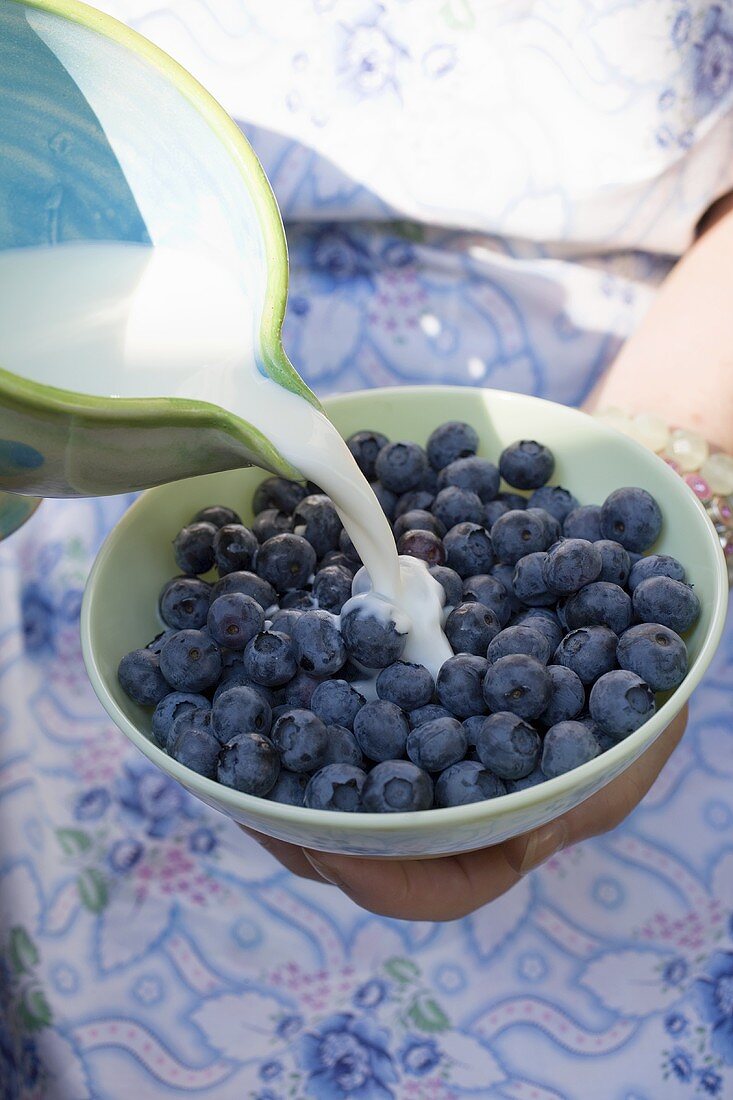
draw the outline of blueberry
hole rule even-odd
[[[643,552],[655,543],[662,529],[662,516],[659,506],[652,496],[644,489],[632,487],[625,487],[612,492],[602,505],[601,526],[604,537],[618,542],[630,551]]]
[[[511,510],[507,503],[497,498],[487,503],[484,512],[484,517],[482,521],[489,530],[494,523],[500,516],[505,514]]]
[[[395,442],[386,444],[379,452],[375,464],[375,472],[381,484],[395,493],[400,494],[416,489],[420,485],[427,463],[425,452],[419,445],[411,442]]]
[[[428,567],[444,565],[446,560],[446,551],[442,540],[432,532],[421,530],[411,530],[404,533],[400,538],[397,544],[398,554],[419,558],[426,563]]]
[[[446,566],[431,566],[429,569],[430,574],[443,588],[445,595],[445,605],[449,607],[455,606],[462,602],[463,582],[460,576],[452,569]]]
[[[621,544],[612,540],[600,539],[594,545],[601,555],[602,565],[598,580],[616,584],[621,587],[625,587],[629,579],[631,567],[630,556]]]
[[[208,630],[213,639],[220,645],[236,651],[243,650],[250,639],[263,629],[264,621],[264,613],[260,605],[255,599],[240,592],[235,592],[220,596],[211,603],[206,621]]]
[[[489,664],[485,658],[468,654],[461,654],[448,659],[442,666],[439,672],[436,685],[437,695],[442,705],[454,715],[460,718],[486,713],[487,707],[483,692],[483,681]]]
[[[439,473],[428,464],[426,468],[420,483],[419,489],[432,494],[434,497],[439,489],[438,481]]]
[[[438,493],[432,504],[432,513],[443,523],[447,531],[459,524],[466,523],[481,525],[485,517],[485,507],[476,493],[456,486],[449,486]]]
[[[272,617],[270,624],[268,628],[280,633],[287,634],[292,637],[293,630],[296,622],[303,612],[301,610],[293,608],[279,609]]]
[[[311,709],[310,705],[314,692],[322,681],[300,669],[295,676],[279,689],[278,697],[286,705],[291,708],[304,708]]]
[[[444,628],[446,636],[455,653],[468,653],[485,657],[488,644],[501,632],[501,623],[494,612],[482,604],[474,602],[459,604],[449,615]]]
[[[340,550],[330,550],[319,561],[317,565],[317,571],[330,567],[339,567],[352,578],[356,572],[361,566],[361,562],[355,561]]]
[[[398,495],[385,487],[380,481],[371,482],[371,487],[383,511],[389,520],[393,520],[395,517],[398,499]]]
[[[335,614],[339,614],[345,602],[351,597],[352,575],[345,569],[337,565],[331,565],[319,570],[314,577],[312,591],[320,609]]]
[[[429,776],[410,761],[402,760],[389,760],[377,764],[368,775],[362,791],[362,803],[365,811],[375,813],[411,812],[430,809],[433,803],[433,785]]]
[[[507,591],[504,581],[494,574],[496,567],[492,567],[492,574],[479,574],[466,578],[463,584],[463,590],[462,601],[467,603],[474,602],[481,604],[494,612],[502,627],[508,623],[512,612],[512,600]]]
[[[218,505],[204,507],[192,518],[191,523],[203,522],[212,524],[215,528],[220,528],[228,524],[241,524],[241,518],[237,512],[225,506]]]
[[[175,629],[166,629],[155,636],[155,638],[150,641],[145,648],[149,650],[154,654],[159,655],[168,639],[176,632]]]
[[[547,545],[546,531],[543,522],[535,515],[527,515],[526,510],[512,510],[499,517],[491,528],[491,541],[497,559],[501,562],[512,565],[528,554],[545,550]]]
[[[452,717],[449,711],[444,707],[438,704],[430,703],[426,705],[415,709],[408,713],[408,721],[411,729],[414,729],[421,725],[442,717]]]
[[[585,704],[585,689],[580,679],[573,670],[562,665],[555,664],[547,667],[551,682],[551,692],[550,701],[540,717],[540,721],[547,727],[575,718],[581,713]]]
[[[320,718],[307,709],[294,708],[277,719],[273,726],[271,735],[272,741],[279,754],[283,766],[295,772],[315,772],[323,766],[328,754],[328,733],[327,728]]]
[[[243,664],[247,675],[256,682],[268,687],[278,687],[288,682],[297,673],[297,664],[294,643],[289,635],[273,631],[263,631],[248,642],[244,651]]]
[[[462,724],[454,717],[441,717],[420,725],[410,732],[406,745],[407,755],[418,767],[428,772],[439,772],[464,758],[468,747],[465,733]]]
[[[220,752],[217,773],[218,782],[243,793],[261,797],[268,795],[276,783],[280,770],[280,763],[276,749],[268,738],[253,732],[238,734]]]
[[[403,710],[410,711],[429,704],[433,697],[435,686],[430,672],[420,664],[402,661],[398,661],[380,671],[376,681],[376,688],[379,698],[394,703]]]
[[[551,514],[562,524],[569,513],[578,507],[579,502],[568,490],[560,486],[544,486],[534,491],[529,499],[528,508],[542,508]]]
[[[642,558],[634,564],[628,577],[628,590],[633,593],[636,587],[644,580],[658,576],[664,576],[677,581],[684,582],[686,578],[684,567],[672,556],[661,554],[654,554]]]
[[[249,529],[241,524],[231,524],[220,527],[214,538],[213,546],[216,566],[221,577],[231,572],[252,569],[258,549],[258,540],[255,534]]]
[[[521,557],[515,566],[512,581],[513,590],[518,599],[528,606],[538,607],[543,606],[554,606],[557,601],[557,595],[549,589],[545,580],[545,572],[548,556],[545,551],[538,551]]]
[[[241,592],[255,599],[265,611],[277,603],[277,594],[269,583],[252,572],[246,571],[238,571],[226,575],[214,584],[211,594],[212,601],[222,595],[234,592]]]
[[[377,431],[361,430],[348,437],[346,443],[364,477],[371,481],[375,476],[375,466],[377,457],[381,449],[386,446],[389,441],[385,435]]]
[[[451,528],[445,536],[444,543],[448,566],[464,578],[487,574],[495,560],[491,538],[485,527],[472,522],[461,522]]]
[[[435,499],[435,493],[424,489],[416,489],[403,494],[399,496],[394,512],[395,522],[407,513],[412,511],[429,512]]]
[[[337,617],[324,610],[311,610],[303,613],[295,625],[292,636],[297,660],[301,668],[317,677],[327,676],[338,672],[346,660],[346,649],[339,629]]]
[[[272,722],[272,713],[270,705],[254,688],[247,686],[233,686],[218,696],[212,707],[212,732],[223,746],[239,733],[256,732],[265,735],[269,734]]]
[[[566,635],[555,651],[553,662],[569,668],[577,674],[582,682],[587,685],[594,683],[599,677],[616,668],[616,648],[618,640],[614,632],[604,626],[590,626],[577,629]]]
[[[531,608],[518,613],[512,620],[510,625],[527,625],[541,632],[547,638],[553,654],[563,639],[563,631],[555,612],[547,608]]]
[[[252,523],[252,531],[260,544],[279,534],[292,532],[294,519],[289,515],[276,509],[267,509],[255,517]]]
[[[681,684],[687,674],[688,664],[687,648],[683,640],[672,630],[660,624],[645,623],[629,628],[620,639],[617,648],[617,658],[620,668],[634,672],[644,680],[654,692],[674,690]]]
[[[681,635],[690,630],[698,620],[700,613],[700,603],[692,588],[685,583],[665,576],[652,576],[638,583],[633,592],[632,603],[635,616],[642,622],[659,623]]]
[[[497,562],[490,570],[490,576],[501,583],[506,591],[508,601],[509,615],[507,621],[511,614],[519,612],[523,610],[524,606],[514,591],[513,580],[515,566],[505,563]]]
[[[549,779],[566,773],[593,759],[600,754],[600,747],[596,738],[586,725],[580,722],[570,720],[559,722],[550,728],[545,735],[542,753],[541,768],[544,775]]]
[[[366,703],[359,711],[354,720],[354,735],[364,755],[374,761],[394,760],[404,756],[406,743],[409,732],[409,724],[403,711],[395,704],[387,701],[379,700]]]
[[[296,589],[288,592],[280,596],[280,610],[295,610],[299,612],[314,609],[314,601],[312,593],[306,589]]]
[[[603,538],[601,530],[601,508],[597,505],[583,505],[575,508],[567,514],[563,522],[563,535],[567,538],[582,539],[592,542],[597,542]]]
[[[543,508],[531,507],[527,507],[525,510],[528,515],[533,515],[540,519],[545,528],[546,542],[547,548],[562,539],[562,528],[560,522],[552,515]]]
[[[353,658],[368,668],[384,668],[401,658],[406,644],[407,634],[399,630],[391,612],[390,605],[384,602],[384,614],[373,613],[371,608],[379,606],[376,597],[371,596],[369,603],[365,605],[360,597],[354,597],[341,617],[341,631],[346,649]]]
[[[507,505],[507,510],[523,510],[527,508],[528,502],[528,498],[521,494],[510,491],[503,491],[498,493],[496,499]]]
[[[207,713],[196,711],[184,715],[175,721],[170,736],[168,747],[169,755],[179,763],[206,778],[216,779],[218,761],[221,745],[210,729],[210,724],[200,721],[200,716]]]
[[[292,513],[300,502],[309,494],[305,486],[297,482],[277,476],[273,476],[266,479],[258,486],[253,497],[253,511],[258,514],[271,509],[276,509],[286,513]]]
[[[306,539],[294,534],[287,533],[278,535],[264,542],[260,548],[257,558],[257,573],[280,593],[303,589],[314,572],[316,565],[316,554],[314,549]]]
[[[536,489],[544,485],[550,478],[554,471],[555,463],[553,454],[547,447],[533,440],[521,440],[507,446],[500,455],[499,468],[501,475],[507,483],[515,488],[523,490]]]
[[[323,767],[312,776],[306,788],[304,802],[307,807],[313,809],[347,812],[358,812],[362,810],[362,793],[367,777],[366,773],[358,767],[347,763],[332,763]]]
[[[352,731],[343,726],[336,724],[327,724],[328,744],[325,764],[346,764],[361,768],[364,768],[364,758],[358,743]]]
[[[576,592],[585,585],[595,581],[601,572],[602,562],[600,553],[593,543],[579,539],[565,539],[548,552],[543,571],[546,584],[549,589],[560,594]]]
[[[465,760],[453,765],[443,771],[436,781],[435,790],[435,805],[439,807],[447,807],[465,805],[498,797],[506,793],[505,783],[486,769],[480,762]]]
[[[354,720],[358,712],[364,705],[366,701],[357,689],[343,679],[325,680],[318,685],[311,699],[310,707],[322,720],[328,726],[336,724],[352,730]]]
[[[570,596],[564,606],[564,615],[567,629],[571,631],[583,626],[594,625],[606,626],[619,635],[630,625],[632,611],[631,598],[619,585],[603,581],[597,581],[586,586]]]
[[[488,646],[487,659],[492,664],[503,657],[518,654],[524,654],[534,657],[543,664],[547,664],[553,652],[546,635],[531,625],[525,623],[507,627],[495,636]]]
[[[538,718],[549,703],[551,692],[551,681],[546,666],[535,658],[526,654],[513,654],[500,658],[488,667],[483,684],[484,697],[490,711],[508,711],[530,721]]]
[[[346,528],[342,528],[339,537],[338,551],[328,551],[329,554],[341,553],[349,560],[350,564],[349,568],[352,573],[362,564],[359,554]]]
[[[159,600],[159,611],[164,623],[175,630],[186,629],[199,629],[205,625],[211,596],[211,586],[197,578],[189,577],[176,577],[166,583],[161,592]]]
[[[479,760],[488,770],[503,779],[519,779],[531,773],[539,762],[542,744],[540,736],[535,729],[520,717],[513,713],[500,711],[492,714],[484,719],[477,731],[475,746]]]
[[[499,490],[500,478],[498,467],[486,459],[473,455],[468,457],[458,459],[442,469],[438,476],[438,488],[443,489],[451,485],[474,492],[481,500],[485,504],[493,500]]]
[[[509,793],[513,793],[531,788],[544,782],[546,778],[539,765],[533,771],[526,776],[519,779],[506,781],[506,788]]]
[[[214,558],[213,541],[218,529],[211,523],[197,522],[188,525],[180,530],[173,543],[174,556],[177,564],[182,573],[189,575],[203,574],[208,572],[214,565]]]
[[[608,673],[598,679],[590,693],[589,705],[591,717],[596,721],[603,731],[620,740],[636,730],[655,713],[655,699],[651,687],[635,673],[628,670],[615,670]]]
[[[443,424],[433,430],[427,442],[427,455],[429,463],[434,470],[440,470],[459,459],[468,457],[475,454],[479,445],[479,438],[477,432],[471,426],[464,422],[452,421]]]
[[[394,536],[397,541],[407,531],[415,530],[428,531],[441,538],[446,534],[446,527],[430,512],[416,509],[405,512],[398,516],[393,526]]]
[[[310,779],[307,774],[292,772],[286,769],[281,769],[277,781],[267,795],[268,799],[282,804],[303,807],[305,791]]]
[[[311,544],[318,557],[322,557],[327,551],[338,547],[342,525],[332,501],[322,493],[305,497],[297,506],[294,512],[294,533],[303,537]]]
[[[167,748],[168,738],[175,720],[183,714],[198,710],[208,711],[211,706],[205,696],[199,694],[180,692],[172,692],[166,696],[158,703],[152,716],[152,733],[154,739],[161,748]]]
[[[222,672],[222,661],[220,649],[207,632],[199,630],[182,630],[173,635],[164,646],[160,656],[160,668],[168,683],[176,690],[198,693],[214,686],[218,681]]]
[[[223,671],[221,679],[214,692],[213,697],[213,703],[226,691],[233,687],[240,686],[251,687],[260,694],[262,698],[266,700],[271,707],[275,706],[276,698],[275,693],[272,689],[253,681],[244,668],[243,664],[239,663]]]

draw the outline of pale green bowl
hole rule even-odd
[[[85,662],[95,691],[113,721],[146,756],[203,801],[249,827],[282,840],[320,850],[381,857],[421,857],[466,851],[493,844],[530,830],[575,807],[621,773],[658,737],[690,696],[710,662],[723,630],[728,590],[724,562],[717,536],[701,505],[672,469],[640,445],[578,411],[526,396],[478,389],[427,386],[359,392],[326,400],[325,408],[344,436],[360,428],[378,428],[392,438],[424,442],[434,426],[448,419],[466,420],[476,428],[482,441],[481,453],[494,459],[505,445],[519,438],[538,438],[551,447],[556,457],[556,481],[572,490],[582,503],[600,503],[611,490],[626,485],[643,486],[657,497],[666,519],[658,548],[681,559],[702,603],[701,620],[687,640],[692,664],[686,680],[650,721],[619,745],[575,771],[531,789],[471,805],[410,814],[378,815],[337,813],[290,807],[242,794],[201,777],[171,759],[150,740],[150,713],[132,703],[119,688],[115,672],[122,654],[145,643],[161,629],[155,606],[161,585],[176,572],[170,541],[175,533],[200,507],[218,502],[235,508],[248,521],[253,490],[264,475],[255,469],[210,475],[148,490],[127,513],[106,540],[91,572],[82,609],[82,636]]]

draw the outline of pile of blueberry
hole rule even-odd
[[[177,535],[172,546],[180,574],[163,586],[158,607],[167,629],[144,648],[125,655],[119,666],[119,682],[133,701],[152,708],[153,739],[181,764],[237,790],[291,805],[342,811],[397,812],[467,804],[532,786],[584,764],[637,729],[655,712],[655,693],[673,691],[686,676],[688,659],[683,636],[697,621],[700,605],[678,560],[664,554],[644,555],[659,537],[663,517],[653,497],[642,488],[619,488],[601,505],[581,505],[566,488],[547,485],[554,471],[554,455],[540,442],[522,440],[505,448],[497,465],[476,454],[480,439],[469,424],[450,422],[436,428],[424,449],[413,442],[392,442],[376,431],[359,431],[346,442],[391,522],[399,552],[422,559],[445,591],[445,631],[454,652],[434,679],[425,667],[401,660],[406,640],[393,619],[344,608],[361,562],[330,500],[315,487],[270,476],[254,494],[252,527],[226,506],[205,507]],[[377,698],[369,702],[358,688],[366,679],[375,684]]]

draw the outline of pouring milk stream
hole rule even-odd
[[[362,603],[365,613],[395,619],[399,630],[409,632],[403,659],[424,664],[434,676],[453,652],[443,632],[443,590],[420,560],[397,555],[391,528],[375,496],[340,435],[326,417],[303,398],[275,383],[257,369],[254,326],[246,272],[234,273],[198,252],[123,242],[89,242],[0,251],[0,342],[4,367],[34,381],[99,397],[184,397],[210,402],[238,415],[261,431],[290,463],[331,497],[372,581],[372,591],[364,591],[361,576],[349,607]]]

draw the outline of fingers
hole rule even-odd
[[[306,857],[303,848],[280,841],[240,825],[242,831],[254,840],[277,861],[288,870],[299,877],[323,883],[327,881],[318,872]]]

